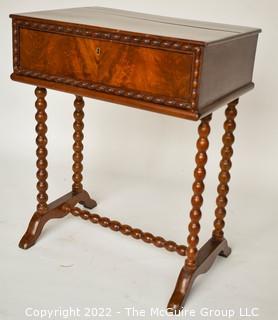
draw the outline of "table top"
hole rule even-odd
[[[188,20],[184,19],[159,16],[109,8],[99,7],[84,7],[80,8],[61,9],[55,10],[34,12],[11,15],[12,17],[21,16],[32,18],[70,23],[100,27],[110,28],[116,30],[123,30],[131,32],[137,32],[154,35],[171,37],[200,42],[205,45],[209,45],[244,36],[254,33],[259,33],[261,30],[257,28],[253,28],[208,22]]]

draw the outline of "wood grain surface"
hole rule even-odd
[[[23,69],[36,71],[45,74],[68,77],[74,79],[100,83],[115,87],[141,91],[171,97],[186,99],[190,99],[191,89],[191,79],[193,63],[193,54],[181,53],[143,47],[131,46],[127,46],[123,44],[108,41],[75,37],[36,31],[27,29],[21,29],[20,36],[20,65]]]

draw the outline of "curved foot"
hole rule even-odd
[[[48,205],[48,210],[45,214],[41,215],[36,212],[32,217],[29,223],[27,230],[23,236],[19,243],[19,247],[23,249],[27,249],[34,245],[39,237],[46,222],[52,219],[63,218],[69,213],[62,210],[62,206],[66,203],[74,207],[79,202],[87,208],[93,208],[97,205],[95,201],[91,199],[88,193],[84,190],[77,194],[70,192],[58,199]]]
[[[171,297],[167,307],[168,312],[175,314],[177,314],[182,310],[187,297],[188,297],[189,293],[194,281],[195,277],[194,272],[187,271],[185,268],[182,268],[179,275],[175,289]]]
[[[19,247],[23,249],[27,249],[34,245],[36,241],[40,234],[39,229],[43,229],[37,227],[40,226],[40,218],[38,214],[36,213],[35,213],[32,218],[30,222],[26,232],[21,239],[19,243]]]
[[[61,218],[68,214],[58,209],[56,209],[49,211],[43,215],[39,215],[38,213],[34,213],[34,214],[31,219],[26,232],[25,233],[19,243],[19,247],[23,249],[27,249],[34,245],[39,237],[44,226],[47,221],[54,218]]]
[[[97,202],[90,197],[88,193],[89,192],[83,191],[83,199],[80,201],[78,202],[86,208],[88,209],[92,209],[96,207],[97,206]]]
[[[228,243],[225,248],[219,253],[219,256],[226,257],[227,257],[231,254],[232,250],[231,249],[228,245]]]
[[[213,239],[209,239],[205,244],[199,251],[197,257],[197,266],[195,270],[187,270],[185,265],[181,270],[173,293],[171,297],[167,307],[169,312],[176,314],[182,310],[189,294],[194,281],[197,276],[204,273],[208,271],[213,264],[218,255],[226,257],[232,252],[228,245],[226,240],[224,239],[221,241],[217,241]]]
[[[21,239],[18,246],[22,249],[27,249],[34,245],[38,237],[39,236],[35,237],[30,237],[27,232],[26,232]]]

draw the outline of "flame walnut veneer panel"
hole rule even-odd
[[[26,70],[31,70],[50,75],[61,76],[84,81],[95,82],[115,87],[145,92],[156,95],[189,100],[191,95],[191,79],[193,64],[193,54],[174,52],[144,47],[134,46],[102,40],[68,36],[26,29],[22,28],[20,32],[20,67]]]

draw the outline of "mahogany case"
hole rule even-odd
[[[23,82],[99,99],[193,120],[197,120],[234,98],[253,88],[252,76],[259,29],[162,17],[97,7],[46,11],[12,15],[13,23],[13,51],[14,71],[11,79]]]

